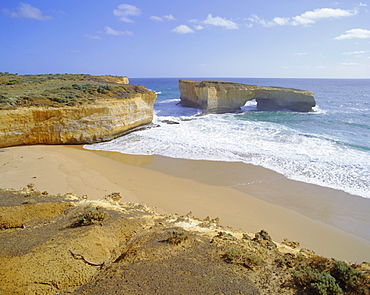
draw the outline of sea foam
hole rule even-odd
[[[318,105],[313,113],[301,113],[281,111],[275,112],[258,112],[255,102],[248,102],[239,112],[231,114],[214,114],[202,115],[199,109],[183,107],[179,105],[177,86],[174,80],[171,87],[167,85],[163,89],[153,88],[160,92],[155,106],[156,112],[154,120],[158,127],[135,132],[112,141],[85,146],[88,149],[115,151],[128,154],[145,155],[161,155],[176,158],[219,161],[240,162],[261,166],[278,172],[291,179],[341,190],[370,199],[370,126],[363,108],[369,98],[358,93],[360,106],[347,97],[341,100],[332,102],[332,97],[327,95],[328,88],[327,81],[314,81],[316,87],[325,85],[325,93],[318,92]],[[329,85],[333,92],[329,95],[334,95],[337,88]],[[169,120],[180,124],[168,124]],[[304,81],[308,86],[310,81]],[[290,85],[299,88],[300,85]]]

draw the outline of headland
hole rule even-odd
[[[56,292],[63,294],[86,294],[114,292],[124,290],[127,294],[152,293],[159,289],[165,293],[203,291],[255,294],[263,293],[296,294],[303,291],[321,293],[328,290],[367,293],[370,285],[369,279],[370,265],[363,261],[370,261],[369,200],[334,190],[290,180],[279,174],[263,168],[239,163],[182,160],[156,156],[134,156],[111,152],[85,150],[82,146],[44,145],[39,144],[84,143],[106,140],[151,122],[155,94],[140,86],[122,86],[127,79],[107,76],[95,77],[87,75],[80,78],[91,82],[81,84],[62,81],[63,77],[30,77],[26,83],[47,83],[48,87],[40,93],[19,97],[13,95],[19,82],[16,77],[6,77],[5,84],[8,90],[1,98],[3,136],[1,140],[0,161],[0,218],[2,249],[0,253],[3,263],[0,271],[1,291],[6,293],[33,294]],[[91,109],[102,103],[110,103],[106,114]],[[123,103],[128,103],[123,112],[113,114]],[[123,122],[112,120],[107,124],[106,117],[124,118]],[[32,115],[20,117],[20,110]],[[31,128],[27,130],[27,123],[37,122]],[[116,131],[113,126],[124,126],[123,130]],[[344,273],[350,274],[348,281],[343,279]],[[79,118],[72,117],[78,113],[84,115]],[[66,137],[60,137],[66,132],[72,132]],[[80,79],[75,75],[69,79]]]

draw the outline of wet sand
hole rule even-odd
[[[279,242],[285,238],[300,242],[302,247],[308,248],[321,255],[354,262],[370,261],[370,200],[355,196],[339,191],[290,180],[279,174],[263,168],[239,163],[231,163],[174,159],[157,156],[135,156],[109,152],[88,151],[79,146],[40,146],[7,147],[0,155],[0,187],[17,189],[33,182],[40,191],[45,190],[54,194],[71,192],[80,196],[87,195],[92,199],[99,199],[112,192],[120,192],[123,197],[122,202],[142,202],[152,207],[156,207],[158,212],[185,214],[191,211],[195,217],[204,218],[208,216],[212,218],[219,217],[222,225],[240,228],[248,232],[256,232],[262,229],[267,230],[275,241]]]

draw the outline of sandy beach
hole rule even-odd
[[[157,208],[157,212],[185,214],[191,211],[195,217],[204,218],[208,216],[212,218],[219,217],[221,225],[242,229],[248,232],[256,232],[262,229],[267,230],[275,241],[280,242],[285,238],[300,242],[302,247],[314,250],[317,254],[358,263],[370,260],[370,217],[368,213],[370,208],[370,200],[355,196],[339,191],[290,180],[278,174],[263,168],[239,163],[230,163],[173,159],[156,156],[133,156],[110,152],[100,152],[84,150],[81,146],[40,146],[6,147],[0,154],[0,187],[17,189],[31,183],[35,183],[37,189],[55,194],[73,193],[80,196],[85,195],[92,199],[99,199],[112,192],[120,192],[123,197],[121,202],[139,202]]]

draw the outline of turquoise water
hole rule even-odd
[[[131,84],[143,85],[159,94],[155,104],[155,117],[154,122],[158,127],[132,133],[109,142],[85,146],[89,149],[116,151],[128,154],[153,155],[154,154],[177,158],[240,162],[262,166],[283,174],[289,178],[345,191],[355,195],[370,198],[370,80],[318,79],[252,79],[210,78],[214,80],[223,80],[263,86],[273,86],[303,89],[314,92],[317,105],[314,112],[302,113],[287,111],[258,111],[255,102],[249,102],[237,113],[200,115],[201,110],[179,106],[178,78],[157,78],[139,79],[130,79]],[[166,124],[165,120],[175,121],[180,124]],[[193,79],[198,80],[209,80],[209,78]]]

